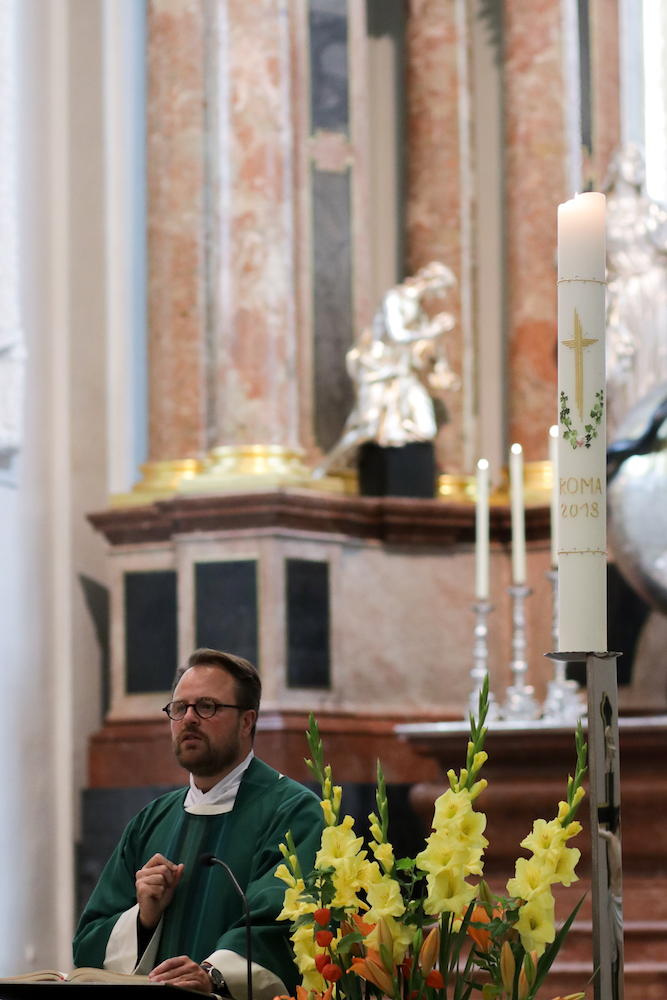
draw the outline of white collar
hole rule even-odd
[[[197,787],[192,774],[190,776],[190,787],[184,802],[185,811],[192,814],[208,815],[228,813],[232,810],[243,776],[254,756],[252,748],[247,757],[234,769],[208,791],[204,792]]]

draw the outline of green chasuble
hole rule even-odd
[[[183,809],[187,788],[168,793],[144,808],[129,824],[103,872],[79,922],[73,945],[75,966],[103,967],[108,939],[118,918],[136,904],[135,873],[157,852],[175,863],[184,863],[184,873],[172,901],[165,912],[156,965],[169,958],[184,954],[199,963],[219,949],[230,950],[245,958],[246,930],[242,903],[223,867],[203,867],[199,857],[208,851],[228,863],[248,898],[252,924],[252,960],[277,975],[293,994],[298,977],[289,938],[290,920],[277,922],[283,903],[285,884],[274,877],[277,866],[284,861],[279,849],[288,830],[292,832],[303,871],[311,871],[320,842],[324,816],[316,795],[254,757],[244,775],[232,811],[213,815],[190,814]]]

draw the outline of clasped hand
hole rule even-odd
[[[135,885],[141,925],[148,930],[155,930],[165,910],[171,902],[184,870],[183,863],[176,865],[160,854],[155,854],[136,874]],[[208,974],[195,962],[187,956],[177,956],[163,962],[150,972],[149,977],[153,982],[163,982],[208,994],[212,992],[211,980]]]

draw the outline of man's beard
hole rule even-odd
[[[236,732],[230,733],[224,744],[212,746],[209,737],[200,730],[194,728],[186,729],[181,735],[181,739],[190,733],[196,733],[199,738],[200,742],[196,744],[184,747],[180,741],[173,740],[174,752],[180,765],[196,777],[210,777],[219,773],[237,762],[241,750],[240,725]]]

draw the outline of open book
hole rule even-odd
[[[147,975],[131,975],[111,972],[103,969],[89,968],[78,968],[68,974],[54,970],[43,970],[0,979],[0,983],[28,983],[57,982],[80,984],[87,983],[107,983],[145,985],[164,985],[160,983],[152,984]]]

